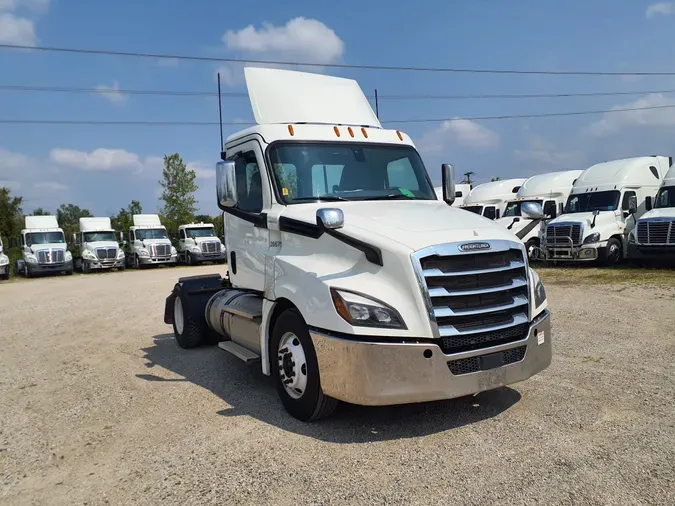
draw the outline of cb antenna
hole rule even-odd
[[[217,75],[218,93],[219,122],[220,132],[220,145],[221,159],[225,160],[225,153],[223,150],[223,131],[222,116],[221,93],[221,87],[220,74],[218,71]]]

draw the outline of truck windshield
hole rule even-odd
[[[64,233],[59,231],[57,232],[50,232],[28,233],[26,235],[26,242],[27,246],[42,244],[61,244],[65,243]]]
[[[542,200],[531,200],[529,201],[513,201],[508,203],[503,215],[503,217],[517,217],[521,216],[521,204],[528,202],[534,202],[542,205]]]
[[[620,196],[620,192],[615,190],[610,191],[592,192],[581,194],[574,194],[569,196],[567,202],[565,209],[565,213],[591,212],[596,210],[601,211],[612,211],[618,209],[619,200]]]
[[[167,239],[168,237],[166,231],[163,229],[136,229],[135,234],[137,240],[158,239]]]
[[[483,206],[478,205],[474,205],[472,206],[465,206],[461,208],[461,209],[477,214],[481,214],[482,212]]]
[[[115,242],[116,240],[114,232],[110,231],[101,231],[97,232],[85,232],[83,235],[83,242],[99,242],[104,241],[111,242]]]
[[[666,187],[662,187],[657,194],[654,207],[657,208],[662,208],[675,207],[675,186],[670,186]]]
[[[270,148],[269,154],[281,198],[288,204],[322,199],[333,200],[357,200],[402,199],[437,200],[434,193],[421,158],[413,147],[381,144],[329,143],[278,143]]]
[[[205,227],[203,228],[190,228],[186,230],[187,237],[192,238],[211,237],[215,237],[214,229],[211,227]]]

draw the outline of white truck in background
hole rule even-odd
[[[466,198],[470,192],[472,188],[471,184],[460,183],[455,185],[455,199],[452,205],[456,207],[461,206]],[[435,187],[434,190],[437,196],[438,200],[443,200],[443,187]]]
[[[501,218],[496,221],[503,225],[525,243],[528,254],[531,259],[540,257],[540,233],[547,220],[553,219],[562,214],[575,180],[582,174],[583,170],[568,170],[541,174],[530,177],[521,186],[514,199],[507,202]],[[526,202],[535,202],[542,206],[545,220],[533,220],[522,216],[521,209]]]
[[[526,180],[525,178],[515,178],[511,179],[487,182],[476,186],[469,192],[460,208],[475,213],[492,220],[498,219],[503,215],[507,202],[511,200],[515,197],[521,186]]]
[[[542,238],[543,250],[546,259],[576,262],[600,261],[606,265],[616,264],[627,256],[628,237],[636,223],[647,210],[647,203],[657,192],[672,163],[672,158],[664,156],[644,156],[604,162],[589,167],[575,181],[563,214],[548,223]]]
[[[94,270],[107,270],[116,268],[122,271],[125,267],[125,253],[120,247],[109,217],[84,217],[79,220],[80,231],[74,234],[74,242],[78,250],[78,255],[75,259],[75,268],[86,274]]]
[[[170,265],[177,265],[177,250],[172,245],[165,228],[161,223],[159,215],[155,214],[133,214],[133,225],[129,230],[128,241],[125,242],[127,264],[137,269],[153,265],[165,264]]]
[[[637,226],[630,232],[628,240],[628,255],[629,259],[660,260],[675,261],[675,167],[672,163],[657,194],[652,206],[651,199],[647,198],[646,203],[647,211],[638,219]]]
[[[0,280],[8,280],[10,275],[10,269],[9,260],[8,256],[4,254],[2,238],[0,235]]]
[[[450,206],[455,196],[453,167],[442,165],[444,202],[438,201],[423,161],[410,138],[401,131],[383,129],[357,81],[318,74],[249,67],[244,71],[256,125],[234,134],[225,141],[217,167],[217,201],[224,214],[229,276],[211,275],[180,278],[165,303],[164,322],[172,325],[178,346],[191,349],[211,339],[219,340],[218,346],[246,362],[259,362],[263,374],[272,376],[284,408],[297,419],[309,421],[331,414],[339,400],[362,405],[385,405],[438,400],[469,395],[525,380],[550,366],[552,352],[550,318],[544,287],[536,272],[529,267],[524,245],[502,226]],[[531,204],[532,217],[541,217],[541,208]]]
[[[225,247],[215,232],[213,224],[199,222],[201,223],[195,223],[180,225],[178,230],[179,236],[178,261],[190,265],[194,265],[206,262],[211,262],[226,263],[227,256]]]
[[[26,277],[31,277],[39,274],[62,273],[73,275],[73,260],[72,255],[68,250],[63,230],[59,227],[56,216],[47,215],[45,216],[25,216],[25,227],[21,232],[21,239],[22,259],[17,260],[16,269],[16,274],[22,274]]]

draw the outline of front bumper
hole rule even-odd
[[[554,246],[546,245],[544,249],[546,259],[552,260],[571,261],[576,261],[585,262],[594,261],[600,258],[600,250],[605,248],[607,244],[607,241],[578,246]]]
[[[73,271],[73,261],[71,260],[60,264],[47,264],[31,263],[25,262],[24,265],[27,270],[32,274],[56,273],[60,273]]]
[[[631,259],[659,260],[668,261],[675,261],[675,245],[671,246],[647,246],[634,243],[628,243],[628,258]]]
[[[9,272],[9,264],[3,264],[5,265],[0,265],[0,275],[3,275],[7,272]]]
[[[333,337],[317,331],[310,331],[319,364],[322,391],[327,395],[346,402],[363,405],[388,405],[449,399],[469,395],[525,380],[547,368],[551,364],[552,354],[550,312],[546,310],[530,327],[527,338],[513,343],[449,355],[445,355],[438,344],[427,342],[410,343],[392,342],[364,342]],[[496,368],[455,375],[450,371],[450,362],[463,359],[472,359],[482,362],[478,357],[516,349],[526,346],[524,357],[519,361]],[[430,359],[424,356],[428,349],[432,353]]]
[[[169,264],[173,264],[177,263],[177,255],[173,255],[166,257],[145,257],[139,256],[139,260],[140,264],[145,265]]]
[[[202,252],[190,252],[191,258],[192,256],[193,261],[199,262],[218,261],[222,260],[226,260],[227,256],[227,252],[222,252],[215,254],[206,254]]]
[[[120,268],[124,267],[125,263],[125,258],[112,262],[95,260],[90,260],[84,259],[81,261],[89,264],[89,268],[93,270],[106,270],[116,268]]]

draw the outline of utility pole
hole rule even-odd
[[[376,88],[375,90],[375,97],[376,115],[379,120],[379,109],[378,92]]]
[[[465,173],[464,174],[465,177],[463,182],[461,183],[467,184],[471,184],[471,176],[476,172],[470,171]]]

